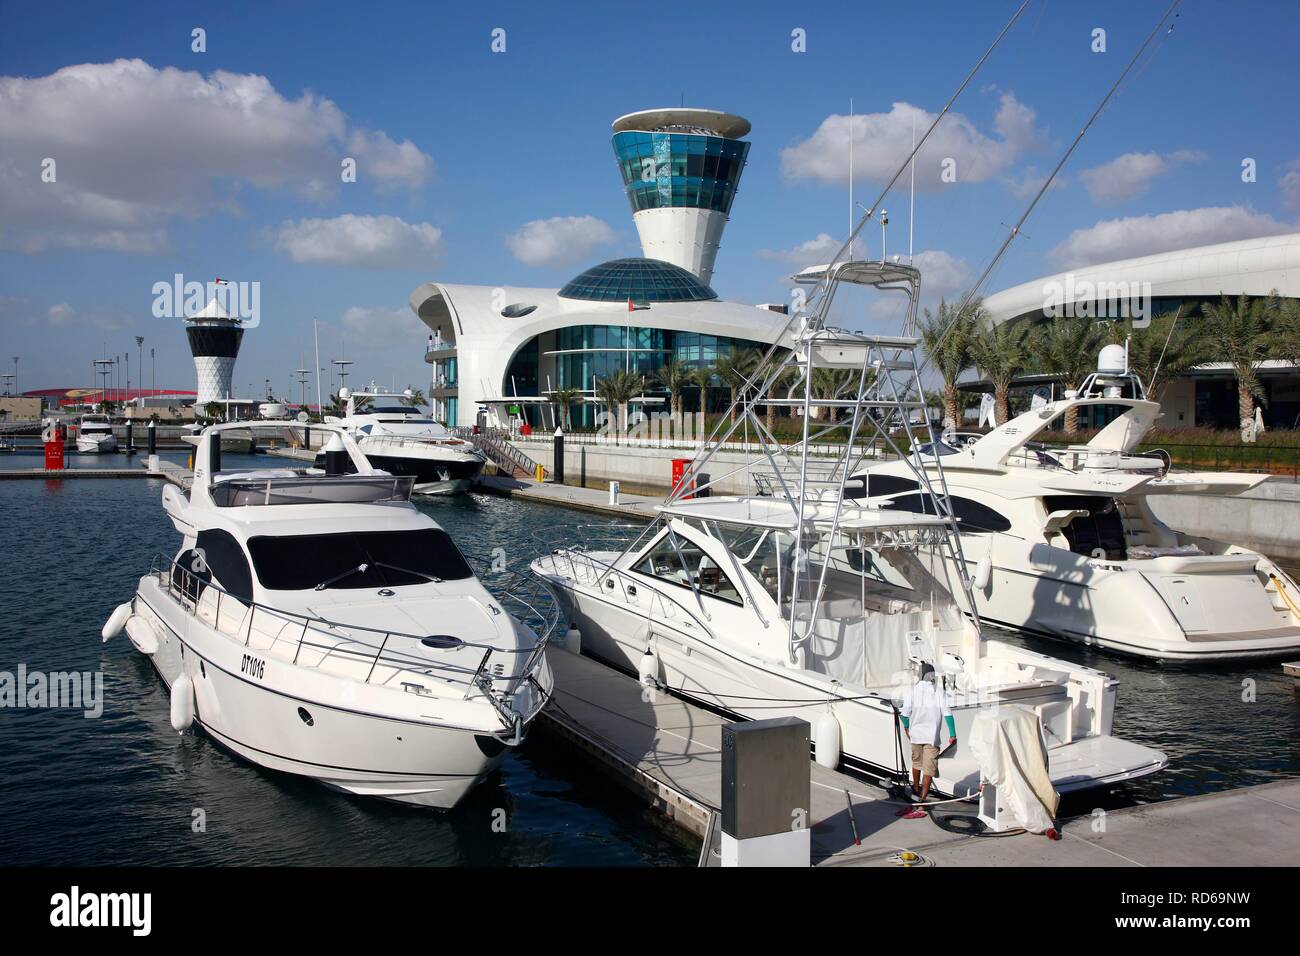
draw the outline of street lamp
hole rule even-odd
[[[137,334],[135,337],[138,349],[138,369],[139,373],[138,384],[142,391],[143,389],[142,349],[144,337]]]

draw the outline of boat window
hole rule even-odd
[[[692,581],[700,592],[737,605],[743,604],[741,596],[731,580],[710,556],[706,555],[697,545],[682,537],[676,537],[676,548],[671,535],[665,535],[633,569],[639,573],[658,578],[683,588],[692,588]]]
[[[218,586],[233,596],[245,601],[252,601],[252,581],[248,561],[241,546],[233,536],[224,530],[209,529],[198,532],[195,550],[210,571],[212,579]]]
[[[1114,498],[1108,496],[1090,495],[1055,495],[1044,497],[1043,501],[1048,514],[1064,510],[1086,510],[1089,514],[1075,518],[1061,529],[1069,544],[1072,552],[1087,556],[1104,556],[1110,560],[1125,560],[1127,556],[1123,521]]]
[[[899,476],[869,474],[858,479],[865,484],[864,492],[850,496],[847,491],[845,497],[851,497],[858,498],[870,496],[875,497],[890,495],[919,490],[919,484],[916,480]]]
[[[1010,521],[994,509],[967,498],[951,494],[950,499],[952,504],[954,515],[959,521],[959,527],[962,532],[976,534],[1004,532],[1011,528]],[[929,495],[917,493],[900,496],[889,501],[890,506],[898,510],[922,514],[937,514],[935,504]]]
[[[467,563],[447,534],[440,529],[427,528],[418,530],[281,536],[257,536],[250,539],[248,545],[258,579],[264,587],[276,590],[309,590],[325,582],[330,589],[375,588],[428,583],[429,579],[462,580],[473,576]]]

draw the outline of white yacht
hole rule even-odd
[[[1170,472],[1168,456],[1134,451],[1160,416],[1159,404],[1147,400],[1142,381],[1128,370],[1124,346],[1103,348],[1097,370],[1076,393],[1026,412],[981,437],[963,442],[935,442],[911,460],[871,466],[858,472],[845,494],[897,512],[934,512],[918,485],[918,466],[934,476],[941,467],[961,531],[964,557],[975,581],[976,607],[982,620],[1017,630],[1162,660],[1215,660],[1293,654],[1300,649],[1300,586],[1272,561],[1251,549],[1178,531],[1157,518],[1150,504],[1153,496],[1199,494],[1232,495],[1251,489],[1267,478],[1267,474]],[[1116,417],[1084,446],[1043,446],[1034,441],[1071,409],[1103,406]]]
[[[542,634],[512,614],[511,598],[489,593],[445,531],[408,501],[412,480],[373,468],[343,429],[331,426],[326,468],[221,469],[222,431],[250,426],[239,423],[206,428],[196,451],[193,484],[188,496],[169,483],[163,490],[163,507],[183,539],[175,558],[159,557],[131,601],[118,607],[104,627],[104,640],[125,629],[134,647],[149,658],[170,689],[172,725],[180,731],[194,723],[222,745],[257,765],[312,778],[345,792],[440,808],[450,808],[498,764],[507,747],[517,746],[552,692],[552,679],[543,651],[555,618],[529,612]]]
[[[81,417],[76,435],[76,446],[79,453],[90,454],[111,453],[116,451],[118,446],[111,421],[107,415],[97,414],[86,414]]]
[[[693,498],[682,481],[638,540],[622,549],[594,550],[577,543],[535,559],[532,569],[557,592],[579,634],[582,651],[640,675],[644,682],[739,718],[801,717],[815,724],[817,760],[896,780],[905,778],[910,760],[896,703],[928,662],[941,677],[954,714],[959,742],[939,759],[938,789],[963,796],[980,785],[981,767],[969,744],[974,719],[987,706],[1020,706],[1035,715],[1048,746],[1050,778],[1060,793],[1111,784],[1160,770],[1168,763],[1165,754],[1111,735],[1118,681],[1101,672],[983,637],[974,615],[954,518],[883,508],[842,495],[847,482],[872,444],[896,445],[892,427],[911,437],[910,414],[923,406],[913,336],[871,336],[829,328],[823,323],[835,290],[842,282],[909,293],[908,329],[913,328],[920,275],[912,266],[877,262],[844,262],[799,274],[796,281],[820,284],[805,313],[793,318],[785,336],[749,381],[730,424],[724,419],[690,467],[702,491],[723,478],[752,487],[750,494]],[[767,430],[764,411],[769,403],[801,412],[803,438],[787,447]],[[756,437],[761,450],[747,465],[713,457],[740,428]],[[783,382],[812,383],[815,374],[841,382],[839,398]],[[921,494],[943,502],[941,474],[920,473]]]
[[[458,438],[448,429],[411,404],[411,392],[398,393],[384,392],[373,386],[359,393],[340,388],[339,396],[347,403],[344,418],[326,417],[325,421],[340,424],[354,436],[366,457],[376,467],[397,475],[409,475],[415,477],[414,494],[443,495],[463,493],[474,483],[486,462],[470,442]]]

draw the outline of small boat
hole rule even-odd
[[[327,468],[222,469],[222,434],[245,424],[207,427],[197,445],[193,483],[188,496],[170,484],[163,491],[162,506],[183,539],[174,557],[159,556],[130,601],[118,607],[103,628],[105,641],[125,629],[134,648],[148,658],[169,688],[171,724],[179,731],[195,725],[223,746],[258,766],[308,777],[342,791],[430,807],[451,808],[498,765],[507,749],[519,745],[553,690],[544,650],[558,615],[536,617],[537,630],[511,612],[510,596],[490,593],[445,531],[408,501],[413,480],[374,469],[342,428],[328,425]]]
[[[1148,400],[1142,380],[1129,370],[1125,346],[1111,345],[1102,350],[1097,369],[1075,393],[1033,409],[982,435],[932,443],[907,460],[868,466],[857,472],[845,493],[895,512],[934,512],[916,483],[917,467],[944,474],[961,532],[965,562],[982,584],[973,591],[981,619],[1014,630],[1148,658],[1172,661],[1210,661],[1288,655],[1300,650],[1300,585],[1272,560],[1248,548],[1179,531],[1159,519],[1150,503],[1161,495],[1242,494],[1268,479],[1266,474],[1172,471],[1167,453],[1135,450],[1160,416],[1160,404]],[[1103,406],[1117,416],[1085,445],[1054,446],[1036,441],[1070,411]]]
[[[447,495],[463,493],[472,485],[484,467],[485,459],[471,443],[459,438],[411,403],[412,392],[396,393],[384,392],[372,385],[368,390],[356,393],[342,388],[339,396],[347,402],[345,416],[341,418],[326,417],[325,421],[340,424],[356,438],[362,451],[373,466],[395,474],[415,477],[413,493],[423,495]]]
[[[88,414],[82,416],[79,423],[76,440],[77,452],[84,454],[114,453],[118,447],[111,420],[104,414]]]

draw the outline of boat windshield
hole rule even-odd
[[[448,535],[440,529],[426,528],[415,530],[279,536],[255,536],[249,539],[248,548],[257,576],[263,587],[274,590],[313,590],[323,583],[329,589],[356,589],[422,584],[434,578],[446,581],[472,578],[472,571]]]

